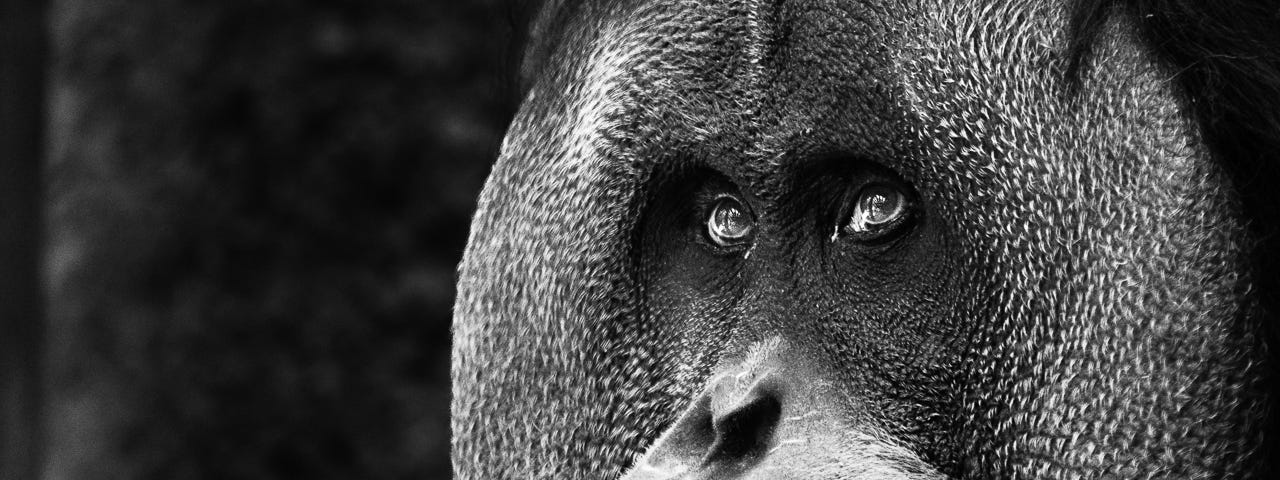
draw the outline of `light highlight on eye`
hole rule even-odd
[[[714,243],[722,247],[733,247],[745,245],[751,241],[755,228],[755,220],[752,215],[742,203],[733,197],[724,197],[716,201],[710,212],[706,221],[706,232],[709,239]]]
[[[859,240],[871,240],[892,232],[906,221],[909,213],[909,201],[904,193],[897,189],[884,185],[871,185],[864,188],[859,193],[854,206],[845,223],[840,227],[840,231]]]

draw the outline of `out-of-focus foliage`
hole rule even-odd
[[[505,85],[511,24],[495,1],[58,0],[51,11],[55,51],[50,103],[49,233],[50,337],[48,478],[211,479],[448,478],[449,333],[455,267],[464,246],[470,213],[514,104]]]

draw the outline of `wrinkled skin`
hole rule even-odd
[[[454,464],[458,479],[854,478],[1223,478],[1261,475],[1271,365],[1248,265],[1249,231],[1230,181],[1199,142],[1199,131],[1164,68],[1147,55],[1124,14],[1107,19],[1077,86],[1065,79],[1066,6],[1049,3],[788,1],[603,1],[553,6],[541,23],[546,59],[533,62],[534,80],[480,201],[460,278],[454,330]],[[874,181],[899,187],[914,199],[913,221],[888,242],[864,243],[833,236],[851,192]],[[718,251],[705,237],[706,200],[724,193],[744,199],[757,223],[749,249]]]

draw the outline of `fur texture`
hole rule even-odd
[[[454,333],[454,466],[459,478],[617,478],[692,404],[722,362],[780,334],[816,369],[805,381],[832,383],[847,419],[948,476],[963,478],[1261,478],[1271,470],[1264,449],[1273,397],[1269,297],[1275,279],[1268,194],[1248,180],[1270,171],[1276,111],[1269,53],[1241,62],[1214,56],[1247,44],[1219,38],[1232,23],[1208,24],[1201,33],[1176,27],[1193,10],[1145,4],[986,2],[877,3],[747,0],[728,2],[560,2],[542,14],[525,67],[531,86],[483,195],[460,274]],[[897,175],[919,194],[923,219],[910,236],[878,251],[823,242],[807,232],[830,232],[813,200],[845,179]],[[761,223],[758,239],[744,258],[708,257],[688,240],[682,182],[703,186],[705,177],[740,190],[753,201]],[[844,453],[794,475],[821,478],[869,478],[855,437],[822,445]],[[1250,111],[1265,123],[1230,131]],[[826,171],[852,172],[831,181]]]

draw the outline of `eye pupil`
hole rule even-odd
[[[860,234],[875,233],[879,230],[890,228],[905,216],[907,200],[901,192],[887,186],[876,185],[865,188],[860,194],[848,224],[845,228],[851,233]]]
[[[732,246],[746,243],[754,231],[754,220],[741,203],[731,198],[725,198],[716,203],[707,221],[707,229],[709,237],[717,244],[721,246]]]
[[[876,192],[863,198],[863,207],[866,213],[866,218],[869,223],[882,223],[891,219],[896,213],[899,198],[895,196],[891,198],[890,196],[882,192]]]

